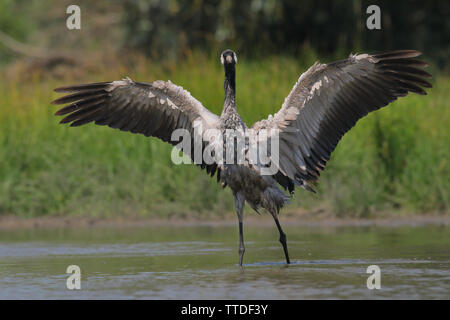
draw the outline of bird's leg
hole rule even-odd
[[[280,234],[280,236],[279,240],[283,247],[284,252],[287,264],[290,264],[290,262],[287,245],[286,239],[286,235],[283,231],[280,224],[276,213],[272,213],[272,215],[275,221],[277,227]]]
[[[240,215],[239,226],[239,235],[240,239],[239,248],[239,264],[242,268],[243,262],[243,258],[245,250],[244,242],[243,237],[243,225],[242,218]]]
[[[234,195],[236,211],[237,213],[239,224],[239,264],[242,268],[243,262],[243,258],[245,250],[243,235],[243,218],[244,200],[245,202],[244,197],[240,194],[238,193]]]

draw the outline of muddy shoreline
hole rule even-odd
[[[164,226],[183,227],[206,226],[235,226],[237,222],[234,215],[230,214],[225,217],[209,218],[205,219],[197,218],[154,218],[132,217],[97,218],[78,216],[57,216],[26,218],[21,218],[13,216],[4,216],[0,217],[0,230],[28,229],[81,228],[130,228]],[[313,216],[306,214],[287,214],[279,216],[281,223],[285,225],[292,225],[312,227],[377,226],[388,227],[434,225],[450,226],[450,214],[403,215],[397,216],[381,216],[368,219],[362,218],[341,218],[334,216]],[[270,215],[246,215],[244,222],[247,226],[273,227],[274,223]]]

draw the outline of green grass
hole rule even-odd
[[[47,215],[74,215],[103,216],[128,215],[171,217],[194,216],[200,218],[223,215],[234,209],[230,190],[225,190],[198,168],[192,165],[175,166],[170,159],[171,146],[158,140],[93,125],[76,128],[58,125],[58,119],[53,114],[57,108],[49,103],[58,96],[51,90],[58,86],[81,82],[114,80],[129,75],[133,80],[147,81],[167,79],[186,88],[208,108],[219,114],[223,103],[223,73],[217,57],[210,58],[194,54],[178,65],[159,65],[146,61],[140,61],[133,67],[121,67],[116,71],[91,72],[82,79],[53,80],[35,75],[34,80],[26,83],[0,79],[0,215],[11,214],[23,217],[33,217]],[[341,141],[321,177],[317,195],[298,189],[288,210],[322,208],[343,216],[370,216],[377,212],[410,213],[449,212],[450,173],[449,168],[450,150],[449,118],[450,78],[437,77],[428,96],[410,95],[363,119]],[[276,112],[298,77],[312,61],[305,59],[298,61],[289,58],[275,57],[262,61],[246,61],[242,56],[238,63],[237,90],[238,109],[244,120],[249,124]]]

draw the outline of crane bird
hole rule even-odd
[[[192,139],[201,134],[201,152],[213,144],[211,137],[195,132],[196,122],[206,129],[214,129],[220,133],[230,130],[237,130],[254,136],[265,130],[273,129],[277,132],[278,146],[277,154],[269,154],[269,164],[276,163],[276,170],[269,174],[262,174],[262,169],[268,164],[250,163],[246,157],[243,163],[201,160],[196,163],[210,175],[216,174],[218,182],[232,190],[239,224],[239,265],[242,266],[244,252],[243,223],[243,210],[246,201],[256,212],[261,207],[270,212],[278,229],[286,263],[290,262],[285,234],[278,220],[279,210],[289,201],[288,191],[291,196],[296,185],[314,193],[313,186],[342,136],[362,117],[411,92],[426,95],[424,89],[432,86],[423,78],[431,78],[430,74],[422,70],[428,64],[416,58],[422,53],[414,50],[401,50],[375,54],[352,54],[346,59],[326,64],[316,63],[301,75],[278,112],[248,128],[241,118],[236,107],[236,86],[235,77],[237,57],[233,51],[225,50],[219,55],[225,71],[224,89],[225,96],[222,114],[218,116],[207,109],[187,91],[169,81],[136,82],[128,78],[116,81],[75,85],[57,88],[56,92],[71,93],[52,102],[54,104],[68,104],[54,114],[59,116],[66,115],[59,123],[70,123],[70,127],[92,123],[157,138],[176,146],[177,141],[170,139],[176,129],[186,129]],[[244,153],[248,151],[250,140],[245,140]],[[266,140],[272,138],[271,133],[266,135]],[[235,146],[234,151],[242,152]]]

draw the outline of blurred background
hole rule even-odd
[[[248,1],[188,0],[50,1],[0,0],[0,215],[26,217],[70,215],[74,216],[109,217],[113,216],[210,218],[232,216],[233,202],[229,190],[224,192],[216,182],[193,165],[174,166],[170,159],[171,147],[160,141],[92,125],[76,128],[63,127],[53,115],[56,110],[50,103],[57,95],[52,91],[56,87],[81,82],[116,80],[126,76],[139,81],[170,80],[188,90],[209,109],[219,114],[223,103],[223,73],[219,60],[219,53],[229,47],[238,53],[237,98],[238,110],[248,125],[277,111],[301,73],[317,60],[325,62],[346,58],[350,53],[371,52],[398,49],[418,49],[430,65],[427,71],[433,74],[433,87],[427,96],[410,95],[363,119],[341,141],[322,175],[316,195],[299,189],[283,214],[290,215],[301,214],[322,217],[365,217],[431,214],[448,214],[450,182],[449,160],[450,40],[450,1],[396,1],[254,0]],[[381,7],[381,30],[366,29],[367,7],[373,3]],[[81,30],[68,30],[66,8],[75,3],[81,8]]]

